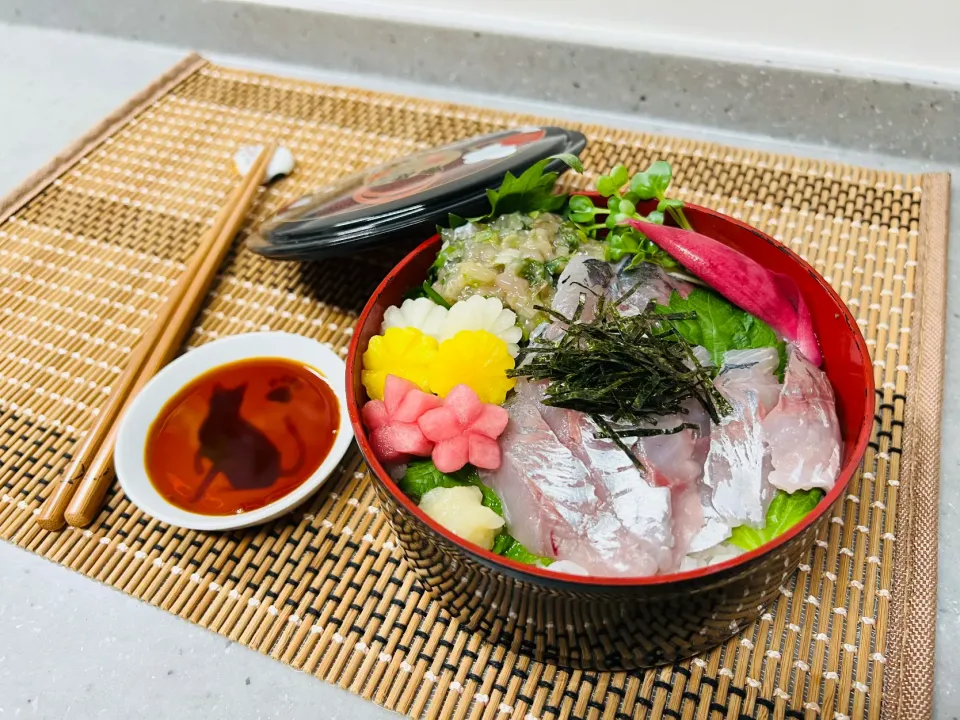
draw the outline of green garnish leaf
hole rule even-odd
[[[623,165],[621,164],[614,167],[610,175],[618,190],[628,183],[629,179],[629,170]]]
[[[670,209],[678,209],[683,207],[683,203],[681,200],[669,198],[665,198],[660,200],[657,207],[657,212],[663,213]]]
[[[636,195],[640,200],[650,200],[656,198],[656,191],[647,172],[642,172],[634,175],[630,182],[630,191]]]
[[[627,255],[633,254],[638,252],[640,248],[640,242],[637,238],[635,232],[619,232],[611,234],[607,241],[606,258],[609,261],[617,262]]]
[[[567,201],[567,195],[553,193],[559,172],[545,172],[546,167],[554,160],[560,160],[579,172],[583,170],[581,161],[573,154],[565,153],[546,158],[536,163],[523,172],[518,177],[507,171],[499,188],[487,190],[486,194],[492,208],[487,215],[472,220],[476,222],[486,222],[497,216],[517,212],[528,214],[539,212],[554,212],[563,208]]]
[[[448,309],[451,307],[450,303],[445,300],[432,286],[429,281],[424,281],[422,286],[423,294],[422,296],[428,298],[438,305]]]
[[[412,299],[416,299],[427,296],[424,290],[422,285],[420,286],[415,286],[409,290],[402,296],[403,300]]]
[[[443,473],[436,468],[432,461],[428,460],[412,461],[408,466],[404,476],[398,484],[401,490],[415,502],[419,503],[424,495],[431,490],[440,487],[448,488],[472,485],[478,487],[483,495],[482,504],[503,517],[502,503],[496,493],[482,482],[476,470],[469,466],[452,474]]]
[[[609,197],[618,195],[619,191],[629,181],[629,172],[625,166],[621,165],[616,165],[609,175],[602,175],[598,178],[597,185],[597,190],[603,197]],[[616,211],[612,207],[611,212]]]
[[[787,531],[806,517],[817,505],[825,495],[819,488],[806,491],[802,490],[792,493],[778,490],[767,512],[764,529],[756,529],[746,526],[740,526],[733,529],[730,542],[747,551],[754,550]]]
[[[572,169],[578,173],[583,173],[584,167],[579,157],[571,153],[559,153],[547,159],[548,161],[555,159],[563,161],[566,164]]]
[[[546,270],[553,276],[559,276],[564,270],[569,262],[569,258],[560,256],[546,263]]]
[[[452,213],[448,213],[448,226],[452,229],[462,226],[468,223],[469,221],[462,217]]]
[[[493,547],[490,549],[494,554],[501,555],[514,544],[517,542],[506,530],[502,530],[495,538]]]
[[[667,306],[658,306],[657,311],[661,313],[675,313],[691,315],[690,319],[670,320],[674,327],[690,345],[701,345],[709,351],[715,366],[721,367],[724,353],[730,350],[750,349],[777,346],[777,337],[769,325],[733,305],[712,290],[696,287],[685,299],[674,290]]]
[[[603,175],[598,178],[597,185],[597,190],[600,195],[605,197],[609,197],[615,194],[619,188],[610,176]]]
[[[786,342],[783,340],[779,340],[776,344],[780,360],[776,373],[779,381],[782,385],[784,381],[788,358],[786,347]]]
[[[672,167],[667,161],[659,160],[652,163],[646,174],[655,192],[657,197],[663,197],[672,181]]]
[[[493,552],[518,562],[526,564],[547,566],[554,562],[552,559],[535,555],[528,550],[514,538],[506,532],[502,532],[496,539],[494,545]]]
[[[551,274],[544,263],[530,258],[527,258],[523,263],[519,273],[520,277],[528,281],[535,290],[543,287],[551,282]]]
[[[595,207],[593,202],[590,198],[580,195],[573,195],[569,201],[569,208],[571,212],[578,213],[588,213],[592,216],[596,208]]]

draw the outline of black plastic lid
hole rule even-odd
[[[253,251],[270,258],[296,260],[318,259],[357,252],[420,232],[432,233],[437,224],[445,224],[450,213],[464,217],[481,215],[489,211],[485,190],[498,187],[507,171],[518,175],[539,160],[560,153],[580,154],[586,144],[586,138],[579,132],[556,127],[527,127],[459,141],[443,147],[425,151],[355,174],[292,203],[262,225],[257,234],[250,237],[248,244]],[[549,164],[549,170],[565,171],[568,165],[559,160]]]

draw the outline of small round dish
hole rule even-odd
[[[243,528],[269,521],[296,507],[314,493],[325,481],[343,458],[354,437],[348,412],[344,381],[345,363],[326,346],[314,340],[292,333],[268,332],[230,336],[197,348],[169,364],[147,383],[125,412],[118,434],[115,453],[115,468],[120,485],[130,500],[148,514],[166,523],[189,529],[211,531]],[[259,358],[278,358],[302,364],[318,372],[336,396],[339,407],[339,421],[336,438],[329,453],[314,473],[286,495],[260,508],[233,515],[206,515],[187,511],[173,504],[161,495],[150,480],[146,465],[146,445],[151,426],[169,400],[195,379],[216,368],[240,361]]]

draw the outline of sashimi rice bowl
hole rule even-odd
[[[644,666],[675,660],[717,644],[760,615],[807,554],[862,457],[872,424],[874,394],[871,364],[857,324],[824,279],[779,243],[737,220],[671,198],[672,169],[662,160],[633,175],[621,165],[598,177],[595,193],[558,193],[547,163],[559,160],[582,172],[577,157],[559,156],[543,160],[489,192],[490,212],[481,218],[456,218],[408,256],[383,282],[361,316],[348,361],[351,417],[361,449],[378,480],[378,492],[408,559],[429,588],[462,622],[515,649],[561,663],[603,668]]]

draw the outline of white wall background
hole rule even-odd
[[[960,0],[663,0],[659,2],[568,0],[241,0],[253,2],[491,32],[505,33],[727,60],[771,63],[781,66],[841,72],[845,74],[960,86]]]

